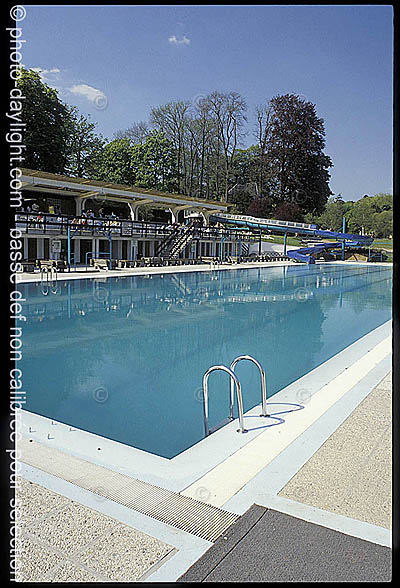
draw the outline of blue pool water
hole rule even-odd
[[[39,283],[20,285],[25,301],[23,313],[28,317],[23,329],[23,359],[18,363],[22,370],[27,398],[26,410],[168,458],[173,457],[203,438],[202,376],[210,366],[217,364],[229,365],[237,355],[250,354],[263,363],[267,376],[269,397],[325,361],[361,337],[391,318],[391,295],[392,273],[391,268],[332,265],[314,266],[293,266],[98,279],[64,280],[59,276],[57,291],[44,296]],[[214,372],[209,379],[210,409],[210,427],[228,416],[228,375]],[[243,389],[244,409],[248,410],[260,402],[259,376],[256,366],[242,361],[236,368]]]

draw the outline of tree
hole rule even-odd
[[[378,194],[374,196],[366,195],[354,204],[347,216],[349,231],[358,233],[373,234],[377,237],[387,237],[391,235],[393,231],[393,196],[390,194]]]
[[[23,96],[21,117],[25,127],[24,143],[26,147],[25,154],[24,166],[33,169],[56,173],[64,173],[68,156],[68,135],[70,127],[70,109],[58,97],[57,91],[42,82],[39,73],[21,68],[17,84]]]
[[[189,129],[193,136],[196,148],[195,156],[196,162],[193,167],[194,172],[197,176],[194,191],[197,197],[216,198],[219,196],[212,194],[210,188],[210,174],[213,145],[215,141],[215,125],[210,113],[210,103],[204,98],[197,101],[192,109],[192,115],[189,125]]]
[[[151,124],[164,134],[166,138],[172,142],[176,151],[176,159],[178,174],[178,189],[181,193],[185,193],[185,160],[184,139],[187,123],[189,110],[191,103],[187,101],[179,101],[170,103],[151,109]]]
[[[387,238],[392,236],[393,232],[393,210],[383,211],[374,215],[373,231],[375,238]]]
[[[215,127],[217,132],[217,137],[218,152],[222,153],[224,176],[223,180],[224,186],[223,199],[227,202],[231,169],[236,150],[241,140],[243,133],[243,126],[246,119],[245,112],[247,107],[244,99],[236,92],[223,93],[215,91],[208,95],[206,99],[209,105],[211,115],[215,123]]]
[[[176,152],[171,142],[160,131],[153,131],[147,135],[144,143],[132,145],[128,138],[116,139],[107,144],[93,161],[94,179],[133,186],[150,188],[162,191],[172,192],[176,191],[178,186],[176,162]]]
[[[304,212],[312,212],[321,213],[329,197],[332,193],[328,184],[330,176],[328,169],[333,166],[331,159],[323,153],[325,139],[324,120],[317,116],[315,105],[294,94],[274,96],[270,101],[266,110],[270,113],[270,118],[266,154],[273,167],[275,180],[271,194],[275,202],[289,201],[298,203]]]
[[[137,144],[132,147],[131,154],[131,167],[134,172],[136,186],[156,189],[161,191],[172,192],[176,192],[179,186],[176,149],[170,140],[169,141],[161,131],[153,131],[148,134],[143,144]]]
[[[257,121],[255,135],[258,143],[258,160],[255,166],[257,175],[258,189],[259,193],[264,196],[273,194],[276,175],[276,163],[267,150],[270,143],[273,126],[273,113],[271,103],[265,105],[260,105],[256,107],[256,117]]]
[[[233,204],[236,212],[242,214],[246,212],[254,198],[262,197],[259,193],[259,185],[257,181],[257,174],[259,155],[259,150],[257,146],[250,146],[249,148],[237,150],[232,161],[231,174],[233,185],[228,191],[228,201]]]
[[[338,196],[330,198],[327,203],[324,211],[317,219],[317,224],[323,229],[325,229],[339,232],[342,231],[343,225],[343,216],[345,216],[345,209],[344,202],[341,196]]]
[[[303,216],[302,211],[299,205],[295,202],[282,202],[274,209],[273,214],[273,218],[280,220],[299,222],[303,222]]]
[[[132,165],[132,147],[128,139],[116,139],[104,146],[104,147],[93,160],[93,179],[115,183],[130,185],[135,185],[136,175]]]
[[[95,170],[95,160],[99,157],[105,142],[101,135],[95,135],[95,131],[97,124],[90,121],[90,116],[87,118],[78,113],[77,107],[70,107],[70,121],[68,129],[68,136],[67,140],[68,152],[66,167],[66,171],[69,175],[85,178],[93,177]]]
[[[150,128],[149,124],[145,121],[138,121],[140,122],[135,122],[129,127],[125,130],[119,130],[114,134],[114,138],[118,139],[122,139],[126,138],[133,144],[142,144],[145,140],[147,136],[150,132]]]
[[[268,198],[262,197],[264,198],[259,198],[253,199],[248,208],[246,212],[248,215],[253,216],[259,218],[271,218],[273,207],[272,202]]]

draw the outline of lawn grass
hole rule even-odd
[[[263,238],[262,240],[266,242],[281,244],[284,244],[284,236],[278,235],[270,235],[274,238],[267,238],[269,239]],[[289,236],[287,238],[287,245],[300,246],[301,242],[302,241],[298,238]]]
[[[381,248],[393,250],[393,240],[389,239],[374,239],[372,247],[375,248]]]

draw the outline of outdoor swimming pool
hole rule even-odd
[[[23,357],[18,366],[22,369],[27,402],[26,410],[167,458],[172,458],[203,438],[202,376],[214,364],[229,365],[237,355],[250,354],[261,362],[267,373],[268,398],[391,318],[391,267],[323,264],[314,266],[303,265],[109,278],[66,280],[59,276],[58,283],[44,295],[41,283],[20,284],[27,321],[23,329]],[[209,380],[210,427],[228,417],[229,383],[227,374],[213,373]],[[245,412],[260,402],[259,374],[256,367],[248,362],[240,362],[235,370],[241,381]]]

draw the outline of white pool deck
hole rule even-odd
[[[260,407],[255,407],[244,416],[248,434],[237,433],[237,422],[231,423],[174,458],[168,460],[21,410],[20,431],[25,442],[30,439],[51,451],[61,451],[87,464],[92,473],[95,466],[155,485],[240,515],[255,503],[383,545],[391,545],[391,480],[390,439],[391,417],[390,395],[391,385],[387,375],[391,372],[392,326],[388,321],[272,397],[268,404],[270,418],[259,417]],[[212,543],[129,508],[70,483],[51,473],[25,463],[22,454],[20,475],[34,484],[29,485],[33,495],[43,489],[54,494],[54,500],[69,500],[136,531],[150,551],[155,547],[159,556],[139,575],[123,575],[114,581],[137,581],[139,576],[145,581],[164,582],[175,581]],[[63,274],[61,279],[80,279],[86,277],[136,275],[153,273],[208,270],[203,265],[174,268],[139,268],[125,272],[94,272],[83,275]],[[103,581],[111,576],[83,563],[67,557],[67,569],[79,570],[80,577],[91,574],[92,581]],[[291,262],[241,264],[244,268],[285,265]],[[57,582],[57,566],[46,578]],[[21,281],[37,281],[38,276],[26,275]],[[238,266],[222,266],[227,270]],[[47,543],[45,549],[55,549]],[[356,265],[379,265],[361,263]]]

